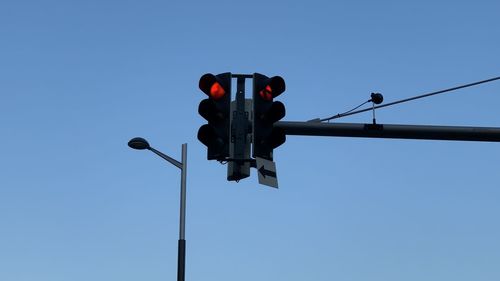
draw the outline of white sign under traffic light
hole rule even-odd
[[[263,158],[257,157],[255,158],[256,162],[256,166],[258,173],[259,184],[266,185],[271,187],[278,188],[278,184],[276,171],[276,167],[275,162]]]

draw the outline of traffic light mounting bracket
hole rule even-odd
[[[245,79],[252,76],[241,74],[236,74],[231,76],[237,78],[237,89],[235,101],[231,102],[231,116],[230,147],[230,158],[226,159],[228,163],[228,170],[227,179],[230,181],[237,181],[250,176],[251,161],[247,161],[250,159],[251,126],[250,119],[252,105],[252,101],[245,98]]]

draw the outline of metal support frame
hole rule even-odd
[[[237,77],[237,89],[235,101],[232,102],[231,111],[231,121],[230,144],[230,158],[227,159],[228,163],[228,174],[227,179],[237,181],[250,176],[250,162],[244,161],[250,157],[250,141],[249,134],[251,130],[251,127],[249,119],[249,113],[251,106],[248,100],[245,99],[245,79],[253,77],[251,75],[237,74],[233,74],[232,77]]]

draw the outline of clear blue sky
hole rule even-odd
[[[499,181],[500,143],[487,143],[307,137],[291,137],[275,152],[280,190],[258,185],[256,174],[240,183],[226,182],[226,167],[206,160],[206,149],[196,138],[197,129],[205,122],[197,113],[198,102],[205,97],[197,88],[199,76],[208,72],[259,73],[284,76],[288,89],[279,99],[288,107],[285,120],[302,121],[343,112],[367,99],[372,91],[382,92],[387,102],[500,75],[500,5],[498,1],[49,1],[4,1],[0,2],[0,281],[174,280],[176,273],[180,171],[152,154],[129,149],[126,142],[134,136],[145,136],[153,146],[178,159],[182,143],[188,142],[188,191],[186,280],[280,280],[297,281],[500,280],[500,185]],[[500,82],[493,83],[380,110],[377,115],[379,123],[499,126]],[[338,122],[371,122],[370,113],[346,118]]]

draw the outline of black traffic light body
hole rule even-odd
[[[285,91],[286,86],[283,78],[279,76],[275,76],[270,78],[264,75],[258,73],[254,73],[253,78],[253,157],[258,157],[273,160],[273,150],[282,144],[286,141],[286,135],[284,131],[278,128],[274,128],[274,124],[285,116],[285,106],[280,101],[274,101],[275,98]]]
[[[199,88],[209,97],[200,102],[198,110],[199,114],[209,122],[201,126],[198,132],[198,139],[207,146],[207,160],[217,160],[222,161],[229,157],[230,131],[230,114],[231,92],[231,73],[227,72],[218,75],[206,74],[201,77],[199,83]]]

